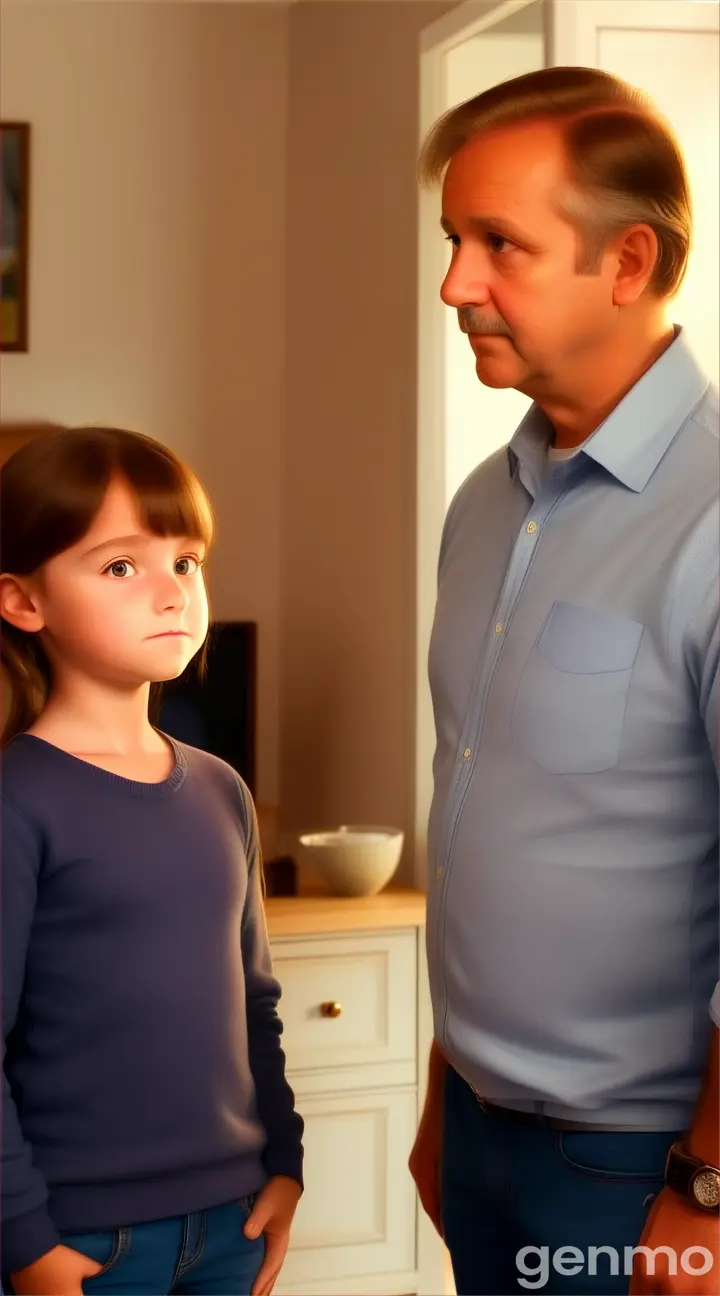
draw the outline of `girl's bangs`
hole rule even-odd
[[[202,542],[207,548],[211,543],[214,531],[212,512],[207,497],[195,476],[173,457],[167,456],[154,444],[151,448],[137,443],[123,448],[117,468],[136,498],[141,519],[146,528],[158,536],[187,536]]]

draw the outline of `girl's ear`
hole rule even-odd
[[[3,572],[0,576],[0,613],[4,619],[18,629],[30,633],[38,632],[44,628],[43,616],[36,606],[30,591],[22,579]]]

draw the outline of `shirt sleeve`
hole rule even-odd
[[[686,640],[687,661],[697,697],[702,725],[706,734],[716,771],[720,775],[720,592],[717,569],[717,520],[714,531],[713,558],[698,609],[690,625]],[[720,978],[710,1001],[710,1016],[715,1025],[720,1029]]]
[[[285,1055],[280,1042],[283,1027],[277,1009],[282,990],[273,972],[264,908],[262,873],[262,857],[256,812],[250,794],[243,785],[242,789],[247,827],[246,851],[248,867],[248,889],[242,925],[242,946],[247,1006],[249,1061],[255,1085],[258,1115],[268,1137],[262,1162],[268,1176],[284,1175],[303,1185],[303,1120],[296,1111],[294,1094],[285,1076]]]
[[[715,586],[706,599],[700,614],[693,624],[692,630],[691,647],[693,674],[703,726],[707,736],[716,771],[720,773],[720,613],[718,607],[718,592]]]
[[[1,906],[2,960],[3,1076],[1,1155],[2,1185],[2,1271],[11,1273],[32,1263],[61,1242],[48,1211],[48,1189],[43,1177],[34,1165],[32,1149],[24,1136],[6,1072],[8,1040],[16,1024],[21,1001],[30,936],[35,912],[42,845],[29,825],[12,807],[2,803],[2,902]]]
[[[720,688],[720,671],[718,667],[718,652],[717,648],[718,632],[716,627],[715,659],[714,668],[707,672],[707,700],[704,707],[704,722],[714,759],[716,770],[720,770],[720,760],[718,752],[720,737],[718,730],[720,722],[720,709],[718,705]],[[720,1030],[720,980],[717,981],[710,1003],[710,1016],[715,1026]]]

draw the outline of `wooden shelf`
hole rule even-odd
[[[355,898],[339,898],[320,892],[307,892],[295,897],[269,897],[266,901],[266,915],[270,938],[295,937],[409,927],[422,927],[425,922],[426,896],[418,890],[390,887],[376,896]]]

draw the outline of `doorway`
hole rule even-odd
[[[427,676],[427,655],[434,609],[437,560],[443,522],[448,505],[460,484],[478,463],[506,443],[528,407],[529,399],[514,391],[496,391],[483,387],[477,380],[467,339],[459,331],[456,315],[442,304],[438,293],[449,262],[448,247],[439,230],[440,194],[421,191],[419,201],[418,469],[417,652],[415,841],[417,886],[425,888],[427,818],[432,794],[433,719]],[[424,30],[421,36],[420,69],[420,122],[422,139],[441,113],[493,84],[545,66],[545,0],[502,0],[479,3],[469,0]]]

